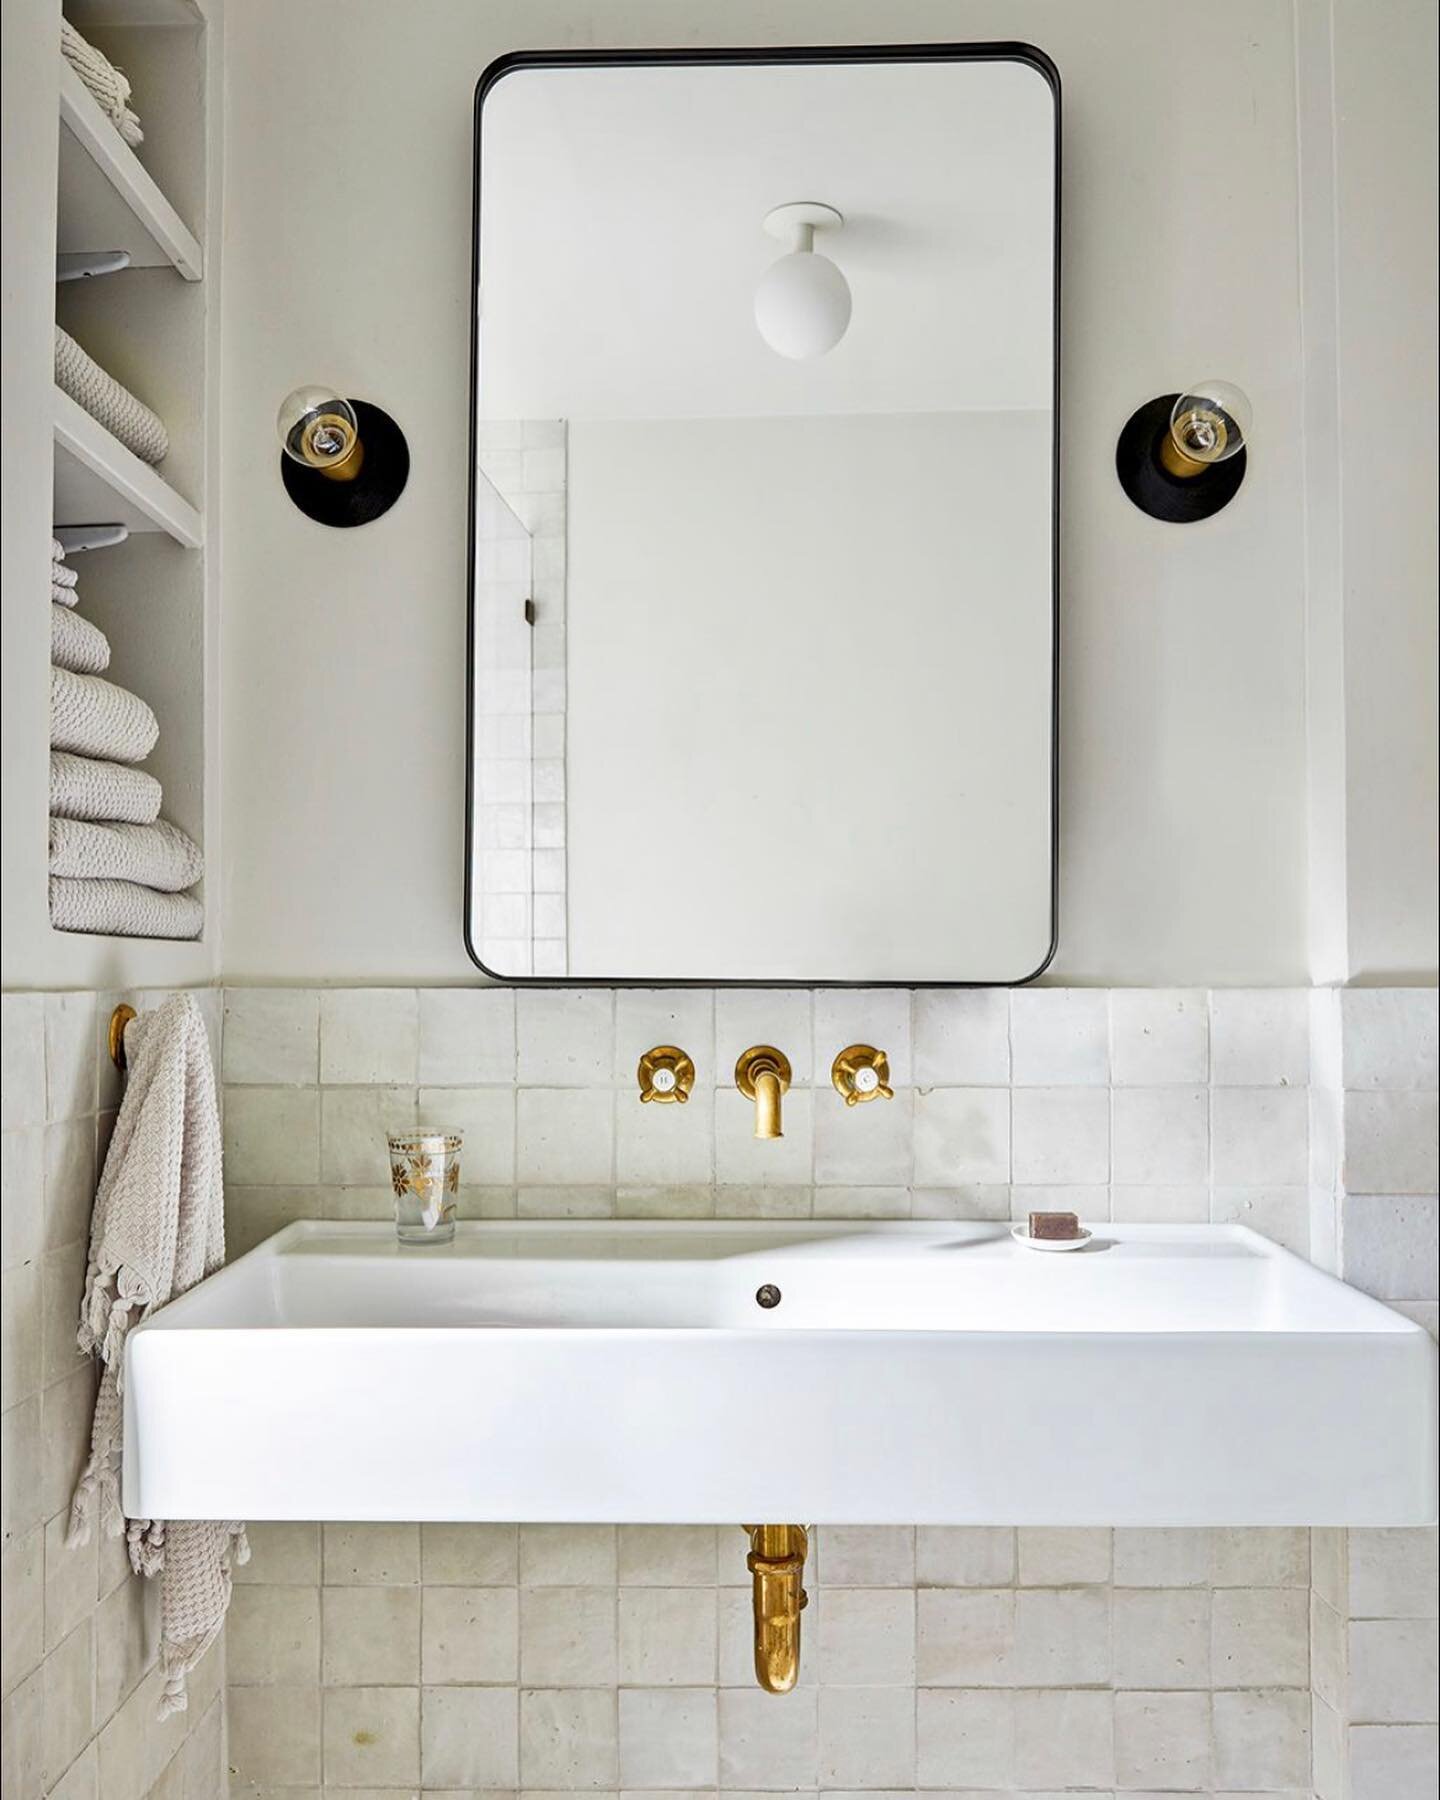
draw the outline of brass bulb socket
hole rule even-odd
[[[1203,474],[1214,465],[1191,457],[1184,453],[1176,442],[1172,432],[1167,429],[1160,441],[1159,448],[1160,461],[1167,472],[1178,479],[1187,480],[1193,479]]]
[[[317,463],[313,465],[325,478],[336,481],[348,482],[356,478],[360,473],[364,460],[364,447],[358,435],[345,455],[332,463]]]

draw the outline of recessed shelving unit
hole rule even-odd
[[[127,267],[55,286],[55,319],[101,367],[161,418],[170,438],[166,457],[152,467],[55,383],[50,388],[53,526],[124,525],[126,541],[76,557],[81,613],[105,632],[112,650],[107,678],[145,699],[160,720],[160,738],[144,765],[163,788],[162,814],[214,854],[214,770],[210,756],[215,702],[213,627],[216,556],[204,523],[214,490],[218,323],[212,290],[217,263],[219,36],[206,0],[64,0],[64,16],[129,79],[144,138],[132,148],[56,44],[57,81],[55,249],[58,255],[124,251]],[[126,971],[189,979],[214,963],[209,920],[204,940],[192,943],[53,933],[53,957],[78,979],[112,965],[120,941]]]
[[[187,281],[200,281],[204,269],[201,244],[68,63],[62,59],[60,70],[60,122],[57,250],[64,252],[117,249],[127,251],[135,268],[171,266]]]

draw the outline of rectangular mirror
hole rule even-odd
[[[624,984],[1015,984],[1041,971],[1054,947],[1058,80],[1043,55],[1018,45],[755,52],[517,54],[491,67],[477,91],[467,941],[480,967],[500,978]]]

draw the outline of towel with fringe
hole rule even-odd
[[[56,818],[149,824],[157,818],[162,798],[161,784],[147,772],[119,763],[54,751],[50,755],[49,812]]]
[[[116,936],[192,940],[200,936],[204,919],[202,903],[190,894],[161,892],[135,882],[120,879],[51,877],[49,883],[50,924],[57,930]]]
[[[135,695],[99,677],[51,667],[51,721],[50,742],[53,749],[128,763],[141,762],[152,750],[158,737],[158,721],[149,706]]]
[[[125,1520],[121,1509],[120,1474],[123,1445],[122,1375],[125,1340],[132,1326],[224,1264],[224,1242],[221,1139],[213,1070],[205,1024],[193,995],[180,993],[130,1022],[124,1035],[129,1077],[94,1203],[86,1278],[77,1342],[101,1362],[89,1458],[74,1491],[68,1535],[71,1546],[87,1544],[96,1521],[109,1537],[125,1535],[132,1569],[161,1582],[161,1718],[186,1708],[186,1678],[221,1631],[231,1592],[231,1562],[249,1559],[243,1526],[235,1522]]]
[[[108,668],[111,653],[109,644],[103,632],[96,626],[65,606],[52,603],[51,632],[51,658],[53,666],[72,673],[97,674]]]
[[[77,879],[100,878],[136,883],[164,893],[178,893],[193,886],[203,874],[203,856],[198,846],[173,823],[162,819],[147,825],[70,820],[51,817],[49,829],[49,871],[52,876]]]
[[[144,136],[139,118],[128,104],[132,90],[129,80],[66,20],[61,18],[61,46],[62,54],[119,132],[124,142],[133,148],[143,142]]]
[[[161,419],[95,362],[66,331],[56,325],[54,382],[128,449],[145,462],[153,465],[163,460],[169,449],[167,431]]]

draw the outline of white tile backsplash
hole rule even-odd
[[[1206,992],[1196,989],[1119,989],[1110,993],[1111,1079],[1116,1086],[1203,1085],[1209,1080],[1209,1024]]]
[[[1211,1081],[1219,1087],[1305,1086],[1309,1079],[1310,1010],[1308,989],[1215,989],[1210,994]]]
[[[1102,1086],[1109,1082],[1109,1002],[1106,990],[1092,989],[1015,989],[1011,995],[1012,1080],[1016,1087],[1053,1087],[1065,1085]]]
[[[923,1786],[952,1793],[1107,1793],[1323,1794],[1348,1759],[1355,1799],[1433,1790],[1435,1532],[1323,1532],[1314,1556],[1305,1531],[1064,1531],[952,1528],[816,1529],[803,1685],[782,1703],[750,1686],[744,1539],[736,1528],[328,1526],[323,1570],[313,1527],[260,1527],[233,1634],[230,1743],[240,1791],[292,1788],[311,1800],[376,1791],[579,1793],[652,1799],[783,1790],[876,1799]],[[1335,1132],[1318,1138],[1308,1094],[1310,997],[1294,992],[1120,991],[536,994],[496,990],[232,990],[224,996],[227,1166],[237,1246],[292,1216],[387,1216],[383,1129],[420,1118],[465,1129],[466,1204],[479,1216],[1006,1218],[1046,1202],[1116,1219],[1236,1219],[1305,1251],[1316,1183],[1331,1174],[1345,1276],[1416,1311],[1435,1310],[1434,994],[1354,989],[1338,995],[1334,1060],[1322,1040],[1314,1068],[1335,1078]],[[5,1450],[36,1479],[7,1489],[6,1595],[17,1594],[5,1672],[54,1656],[49,1742],[82,1783],[102,1762],[65,1671],[123,1640],[86,1623],[100,1565],[49,1559],[44,1433],[84,1425],[58,1334],[24,1325],[75,1283],[66,1256],[82,1234],[95,1175],[95,1129],[63,1114],[117,1094],[79,1062],[110,998],[6,996]],[[797,1069],[780,1144],[755,1143],[752,1110],[729,1085],[737,1052],[762,1040],[784,1048]],[[828,1086],[834,1052],[864,1038],[890,1053],[897,1101],[845,1110]],[[677,1041],[697,1060],[697,1088],[688,1107],[638,1107],[632,1083],[640,1051]],[[115,1715],[138,1733],[143,1682]],[[9,1691],[7,1721],[18,1721],[30,1676]]]

